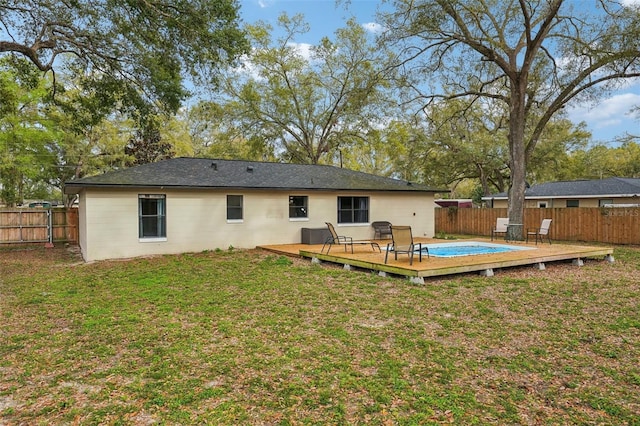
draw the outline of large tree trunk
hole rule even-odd
[[[513,240],[524,240],[524,214],[526,179],[526,160],[524,136],[525,124],[525,91],[526,85],[519,81],[517,82],[512,82],[511,97],[509,131],[510,166],[511,172],[511,182],[508,195],[508,208],[509,226],[507,234],[507,238]]]

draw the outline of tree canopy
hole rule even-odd
[[[393,46],[398,53],[397,66],[403,69],[410,85],[427,104],[439,99],[465,98],[471,100],[486,98],[503,103],[508,113],[508,141],[510,174],[509,217],[513,223],[523,223],[527,163],[539,142],[545,128],[556,114],[570,102],[600,95],[604,91],[615,88],[622,80],[640,76],[640,11],[621,2],[597,0],[577,2],[568,0],[496,1],[470,0],[395,0],[393,10],[383,15],[386,32],[382,40],[386,47]]]
[[[335,41],[325,38],[317,45],[306,51],[295,43],[296,37],[309,30],[302,16],[289,17],[285,14],[278,19],[284,35],[274,41],[271,36],[272,28],[263,23],[251,27],[249,31],[254,49],[247,58],[244,70],[231,70],[221,87],[222,99],[218,102],[235,124],[228,129],[241,129],[246,139],[255,145],[263,145],[266,153],[274,153],[283,160],[300,163],[332,162],[340,155],[340,151],[361,140],[368,128],[379,123],[381,105],[385,105],[390,98],[383,96],[387,76],[381,71],[388,59],[384,51],[377,49],[361,26],[350,20],[345,28],[337,31]]]
[[[218,67],[231,63],[250,48],[244,33],[239,27],[239,11],[235,0],[178,0],[167,2],[160,0],[133,1],[123,0],[76,0],[72,1],[50,0],[5,0],[0,3],[0,53],[12,53],[26,58],[44,72],[54,72],[60,68],[75,76],[83,76],[85,86],[94,86],[98,91],[127,93],[127,98],[136,97],[148,104],[155,104],[175,112],[187,95],[184,78],[215,82]]]
[[[0,197],[7,205],[12,206],[22,201],[24,193],[38,184],[42,171],[51,161],[51,156],[46,148],[48,143],[56,137],[56,131],[51,124],[51,117],[42,106],[49,103],[46,94],[48,82],[41,78],[37,70],[24,60],[16,61],[8,61],[4,58],[0,58]]]
[[[386,16],[388,30],[380,46],[373,45],[366,31],[354,21],[314,46],[297,44],[295,39],[309,29],[301,16],[280,18],[281,38],[272,38],[273,28],[263,23],[247,27],[246,35],[229,21],[232,47],[228,52],[213,46],[196,46],[200,30],[211,36],[223,24],[212,17],[220,2],[164,5],[156,0],[129,3],[115,0],[113,8],[97,1],[56,2],[0,1],[0,47],[0,83],[0,200],[9,206],[30,198],[58,197],[65,180],[176,155],[337,164],[358,170],[415,181],[453,190],[462,198],[511,188],[513,202],[520,183],[616,176],[638,177],[640,147],[631,137],[616,147],[590,146],[583,124],[569,123],[562,107],[574,100],[594,99],[623,79],[637,75],[637,41],[622,32],[635,30],[637,12],[619,5],[593,0],[589,9],[571,10],[571,2],[395,1],[396,9]],[[220,90],[172,114],[186,94],[184,79],[214,80],[217,76]],[[192,20],[199,25],[176,45],[168,45]],[[40,55],[33,58],[16,47],[20,43]],[[621,17],[614,25],[595,18],[604,16]],[[228,66],[241,51],[243,67]],[[56,38],[56,45],[38,47],[37,42]],[[144,26],[144,12],[153,15],[146,18],[156,26]],[[75,30],[64,29],[65,18]],[[124,31],[135,26],[135,35]],[[249,52],[247,39],[255,46]],[[165,70],[161,64],[176,64]]]

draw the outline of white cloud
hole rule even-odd
[[[262,81],[265,79],[259,74],[264,70],[257,66],[251,61],[249,57],[246,55],[239,59],[242,65],[231,70],[241,78],[250,78],[258,81]],[[306,43],[288,43],[288,46],[293,49],[296,53],[302,57],[308,62],[312,64],[318,60],[313,58],[311,51],[314,45]]]
[[[635,107],[640,105],[640,94],[632,93],[621,93],[603,100],[597,104],[593,105],[585,105],[579,106],[569,109],[568,113],[571,120],[575,122],[585,121],[591,128],[598,129],[620,125],[622,121],[630,118],[630,110]]]
[[[595,124],[597,124],[596,129],[601,129],[613,127],[617,127],[621,125],[623,121],[621,118],[611,118],[613,119],[605,120],[600,120],[600,121]]]
[[[614,141],[621,136],[628,134],[640,134],[640,126],[637,112],[630,112],[634,108],[640,106],[640,93],[637,86],[634,88],[637,93],[628,92],[618,93],[597,103],[581,104],[574,107],[567,107],[567,116],[574,123],[585,122],[588,130],[592,133],[592,137],[594,141]]]
[[[640,8],[640,0],[622,0],[622,2],[621,2],[623,6],[631,8]]]
[[[293,48],[293,49],[297,51],[298,54],[307,60],[311,60],[311,55],[312,57],[311,50],[313,46],[314,45],[312,45],[308,43],[288,43],[288,46]]]
[[[384,28],[383,26],[375,22],[368,22],[370,23],[366,23],[362,24],[362,26],[366,31],[374,34],[378,34],[382,32],[383,32]]]

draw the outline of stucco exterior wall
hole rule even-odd
[[[86,189],[81,192],[80,205],[80,243],[84,258],[88,261],[117,258],[127,258],[147,255],[197,252],[205,250],[226,249],[231,246],[238,248],[253,248],[259,245],[270,244],[301,243],[301,228],[326,228],[325,222],[333,222],[339,234],[351,236],[355,239],[368,239],[374,237],[370,222],[384,220],[400,225],[410,225],[415,236],[434,236],[434,199],[433,194],[384,192],[379,193],[302,191],[262,191],[148,190],[104,190]],[[138,194],[164,194],[166,198],[166,241],[138,239]],[[337,196],[368,196],[370,201],[368,224],[339,224],[337,220]],[[289,219],[289,195],[308,196],[309,214],[307,219]],[[226,220],[226,195],[243,195],[243,220],[239,222]]]
[[[81,249],[82,254],[85,259],[87,258],[85,251],[87,246],[86,237],[87,239],[87,231],[86,227],[87,223],[86,214],[86,209],[79,208],[78,213],[78,242]],[[79,196],[78,203],[79,201],[79,206],[85,205],[85,194],[83,191]]]
[[[563,208],[567,207],[567,200],[579,200],[579,207],[587,207],[589,208],[600,207],[600,200],[609,200],[613,202],[613,204],[638,204],[640,201],[637,197],[610,197],[602,196],[604,197],[592,198],[564,198],[542,199],[529,199],[525,200],[525,208],[535,208],[539,207],[539,203],[544,202],[548,208]],[[493,208],[507,208],[508,204],[507,200],[494,200],[493,204]]]

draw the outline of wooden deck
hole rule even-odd
[[[283,254],[310,258],[314,261],[325,261],[344,265],[347,270],[353,267],[376,271],[382,275],[391,274],[408,277],[412,282],[425,283],[423,278],[472,272],[478,272],[483,275],[490,276],[494,274],[493,270],[517,266],[531,265],[543,270],[547,262],[572,260],[579,266],[584,258],[595,258],[602,257],[613,263],[613,248],[562,244],[539,244],[519,242],[508,244],[501,240],[492,242],[509,245],[531,247],[535,250],[522,250],[504,253],[463,256],[450,258],[434,257],[427,258],[423,256],[422,262],[418,262],[418,255],[414,256],[414,263],[409,265],[408,255],[399,255],[397,262],[390,254],[388,264],[384,263],[386,245],[390,240],[377,240],[383,252],[373,251],[371,245],[354,245],[354,253],[347,252],[340,246],[334,245],[329,254],[321,253],[322,245],[293,244],[260,246],[259,248]],[[422,238],[416,238],[416,242],[439,244],[449,242],[461,242],[468,241],[491,242],[484,238],[474,238],[466,240],[441,240]]]

